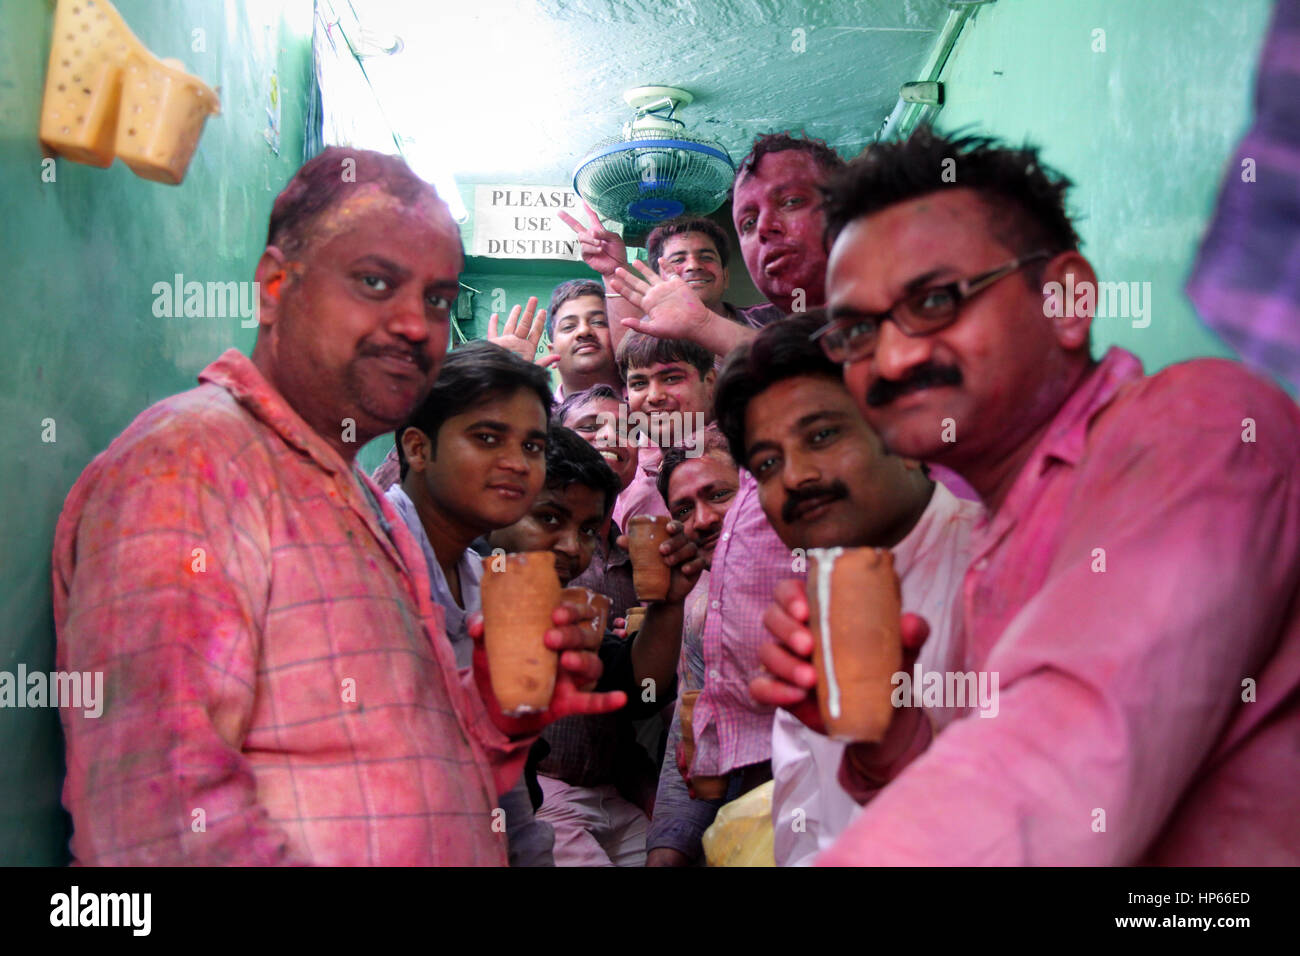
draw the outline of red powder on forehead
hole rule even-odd
[[[301,247],[309,236],[315,238],[315,220],[324,213],[356,196],[390,196],[401,206],[419,208],[427,205],[431,215],[450,218],[450,214],[434,188],[414,174],[401,157],[343,147],[330,147],[304,165],[277,198],[273,208],[268,233],[267,244],[292,250]]]

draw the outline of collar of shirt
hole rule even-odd
[[[1058,411],[1045,434],[1016,478],[1002,506],[993,514],[986,513],[977,530],[986,541],[976,552],[982,552],[1002,538],[1016,523],[1018,516],[1026,512],[1037,498],[1040,485],[1053,459],[1072,466],[1078,464],[1085,450],[1089,425],[1096,416],[1113,401],[1125,386],[1139,382],[1144,374],[1141,362],[1135,355],[1119,347],[1112,347],[1093,371],[1083,380]]]
[[[223,387],[257,418],[269,426],[288,443],[308,455],[324,469],[333,473],[350,474],[352,470],[326,441],[300,417],[279,393],[267,381],[251,360],[235,349],[229,349],[199,374],[199,381],[213,384]]]
[[[385,513],[386,499],[376,486],[366,484],[369,480],[361,471],[346,464],[336,450],[308,425],[263,376],[251,360],[235,349],[229,349],[200,373],[198,381],[216,385],[227,390],[241,405],[289,444],[305,454],[322,469],[336,477],[343,500],[365,518],[373,533],[395,563],[405,571],[412,586],[413,596],[422,613],[431,616],[440,630],[445,622],[442,608],[431,601],[424,562],[414,562],[414,540],[394,527],[404,525],[395,511]]]

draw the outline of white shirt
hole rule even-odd
[[[777,866],[806,866],[848,826],[862,807],[837,783],[845,745],[813,731],[784,709],[776,709],[772,743],[774,852]],[[911,533],[892,550],[896,572],[899,576],[903,611],[924,616],[931,630],[918,658],[923,671],[964,670],[959,660],[952,660],[955,638],[960,635],[961,586],[969,559],[971,531],[984,510],[978,502],[959,499],[937,481],[932,499]],[[936,733],[959,715],[955,710],[926,708]]]

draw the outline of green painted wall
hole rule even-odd
[[[272,199],[300,164],[310,68],[311,0],[234,0],[223,5],[202,0],[117,0],[117,7],[138,37],[161,57],[176,56],[210,85],[220,87],[222,115],[210,118],[185,181],[178,188],[140,180],[119,162],[105,171],[58,160],[55,183],[43,183],[37,129],[55,4],[26,0],[0,6],[0,223],[5,232],[3,331],[5,349],[0,350],[0,480],[6,507],[0,511],[0,621],[0,670],[51,670],[55,659],[49,578],[53,528],[66,493],[88,461],[148,404],[194,385],[197,372],[229,346],[250,352],[255,332],[232,319],[155,319],[153,285],[181,273],[190,281],[249,281],[261,250]],[[65,818],[59,806],[62,744],[55,711],[0,708],[0,864],[50,864],[66,860]],[[277,157],[264,139],[273,73],[279,76],[282,139]],[[43,419],[55,420],[55,442],[42,442]],[[199,29],[206,52],[193,50]]]
[[[1199,320],[1182,290],[1211,213],[1225,166],[1251,119],[1254,71],[1272,4],[1267,0],[1000,0],[978,12],[965,28],[944,71],[946,103],[936,122],[944,131],[972,126],[1015,142],[1028,140],[1043,147],[1043,158],[1076,182],[1071,201],[1085,249],[1101,280],[1151,283],[1152,307],[1149,327],[1133,328],[1132,319],[1099,319],[1094,325],[1094,353],[1116,343],[1138,354],[1149,371],[1195,356],[1233,354]],[[1095,30],[1104,30],[1105,52],[1094,52]]]

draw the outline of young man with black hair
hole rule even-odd
[[[730,245],[724,230],[710,219],[699,217],[685,217],[667,221],[655,227],[646,238],[647,263],[663,279],[678,275],[709,310],[725,318],[739,322],[744,321],[735,307],[725,303],[723,299],[729,284]]]
[[[655,483],[661,450],[672,445],[692,446],[711,416],[712,392],[716,374],[712,355],[699,345],[685,340],[664,339],[638,333],[630,333],[620,342],[617,357],[619,371],[626,384],[629,418],[645,419],[646,426],[640,452],[637,476],[620,497],[614,516],[621,527],[626,527],[627,520],[638,514],[667,514]]]
[[[618,434],[619,417],[626,419],[626,404],[613,389],[605,385],[597,385],[568,396],[553,412],[552,421],[572,430],[597,451],[619,478],[621,494],[633,480],[638,468],[639,447]],[[588,568],[573,582],[575,586],[587,586],[611,599],[610,619],[625,618],[628,609],[637,605],[630,556],[616,541],[623,531],[612,517],[596,545],[596,549]]]
[[[671,700],[681,632],[657,621],[663,614],[653,606],[636,638],[630,642],[609,634],[600,649],[604,672],[596,691],[617,688],[629,694],[627,708],[596,721],[557,721],[543,737],[550,751],[536,764],[544,797],[536,818],[552,825],[555,837],[554,861],[561,866],[603,865],[638,866],[644,862],[646,814],[618,790],[618,754],[635,753],[626,721],[655,714]],[[488,534],[486,546],[496,552],[552,551],[561,583],[567,587],[586,569],[618,491],[618,480],[594,448],[569,429],[553,424],[548,431],[546,483],[526,515],[513,525]],[[685,538],[679,525],[669,524],[673,538],[660,547],[673,570],[666,606],[678,605],[691,588],[703,567],[694,544]]]
[[[479,606],[480,563],[470,545],[475,539],[521,520],[541,490],[546,476],[546,437],[551,400],[546,372],[496,345],[476,340],[449,353],[428,397],[395,433],[401,481],[385,493],[420,544],[428,562],[434,600],[444,608],[447,634],[456,652],[457,666],[469,667],[472,645],[466,627],[467,612]]]
[[[1230,361],[1201,358],[1146,376],[1136,356],[1114,346],[1098,362],[1088,348],[1097,281],[1064,208],[1068,181],[1043,166],[1036,151],[977,137],[948,138],[924,129],[903,142],[871,146],[831,187],[828,201],[830,323],[819,337],[867,419],[894,453],[948,464],[975,487],[990,513],[976,533],[963,589],[962,651],[968,668],[1000,673],[1001,705],[996,719],[961,718],[931,742],[928,721],[892,728],[882,745],[853,745],[847,749],[841,778],[866,806],[820,862],[831,864],[1297,865],[1300,858],[1300,554],[1300,410],[1285,393]],[[780,643],[763,659],[790,708],[807,695],[807,599],[796,585],[786,585],[767,618]],[[959,183],[948,183],[941,172],[956,165]]]
[[[515,524],[525,515],[542,488],[546,475],[547,417],[551,402],[546,371],[493,344],[476,340],[449,353],[429,395],[395,433],[401,480],[385,494],[419,544],[428,566],[433,599],[443,610],[445,629],[460,668],[469,668],[474,645],[468,630],[469,615],[481,607],[482,558],[469,546],[474,540],[494,530]],[[511,866],[552,866],[550,828],[535,821],[525,779],[499,797],[505,816],[509,858]]]
[[[751,344],[734,352],[720,377],[717,392],[719,426],[742,467],[756,479],[762,510],[792,555],[805,555],[810,548],[890,548],[906,606],[931,620],[931,634],[918,659],[923,672],[947,673],[964,670],[948,653],[958,621],[961,578],[968,562],[970,534],[983,511],[977,503],[956,498],[942,485],[931,481],[920,463],[889,454],[856,407],[837,367],[809,337],[825,322],[825,313],[819,310],[765,327]],[[777,865],[807,865],[847,827],[858,805],[836,780],[845,747],[778,708],[772,730],[774,848]],[[762,676],[755,677],[760,702],[781,706],[785,699],[762,696],[772,683]],[[956,714],[948,709],[927,712],[938,728],[947,724]],[[922,719],[919,710],[897,715],[895,722]],[[791,577],[797,577],[804,562],[793,562]],[[902,671],[911,673],[913,660],[906,659]],[[759,646],[760,661],[771,651]]]
[[[554,395],[559,402],[567,395],[601,383],[615,388],[621,385],[615,362],[603,286],[597,282],[583,278],[563,282],[553,290],[546,322],[549,352],[555,359],[561,382]]]
[[[498,332],[498,314],[490,315],[487,340],[545,368],[556,365],[561,380],[554,393],[557,403],[566,395],[600,383],[621,388],[615,365],[604,289],[600,283],[587,279],[576,279],[563,282],[553,290],[548,309],[537,312],[537,297],[531,297],[523,308],[516,305]],[[544,330],[549,344],[545,354],[538,354],[538,346]]]

